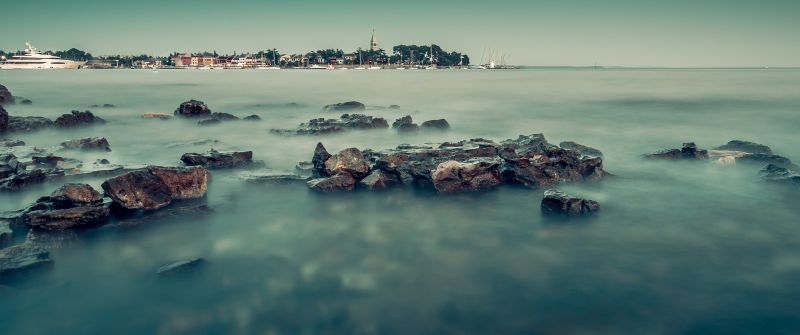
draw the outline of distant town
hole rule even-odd
[[[374,30],[368,47],[346,52],[341,49],[329,49],[312,51],[304,53],[282,53],[273,48],[256,52],[225,54],[219,54],[215,51],[191,52],[174,52],[167,56],[135,55],[123,55],[95,56],[85,51],[73,48],[65,51],[46,51],[41,54],[53,55],[66,60],[79,62],[81,68],[98,69],[125,68],[151,69],[172,68],[223,69],[279,69],[288,68],[335,69],[378,69],[395,68],[399,69],[436,68],[483,68],[485,64],[471,65],[469,56],[460,52],[444,50],[436,44],[426,45],[397,45],[392,47],[390,54],[379,45]],[[5,60],[20,56],[23,51],[5,52],[0,49],[0,59]],[[502,67],[506,64],[495,64],[494,58],[490,52],[485,68]]]

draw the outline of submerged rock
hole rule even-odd
[[[571,141],[565,141],[560,143],[559,142],[559,147],[569,150],[577,151],[583,155],[592,156],[604,156],[600,150],[590,147]]]
[[[28,171],[19,171],[15,174],[8,177],[4,179],[0,180],[0,190],[12,191],[21,189],[30,185],[44,182],[47,178],[47,176],[43,170],[39,169],[35,169]]]
[[[319,135],[337,133],[351,130],[384,129],[389,127],[388,122],[383,118],[378,118],[361,114],[344,114],[338,119],[327,119],[321,118],[309,120],[309,123],[303,123],[294,129],[271,129],[272,133],[284,135]]]
[[[578,198],[557,190],[549,189],[544,192],[544,197],[541,202],[541,210],[544,215],[569,216],[582,216],[595,214],[600,208],[599,204],[595,201],[591,200]]]
[[[4,86],[0,84],[0,105],[11,104],[15,103],[15,98],[8,89]]]
[[[48,118],[40,117],[28,117],[10,116],[9,118],[7,131],[11,131],[22,132],[28,132],[50,127],[53,126],[54,122]]]
[[[99,225],[106,222],[110,214],[110,209],[106,206],[84,206],[65,209],[42,210],[29,212],[24,215],[25,222],[29,227],[50,230],[62,230],[87,227]]]
[[[444,119],[438,119],[434,120],[430,120],[423,122],[420,126],[421,128],[426,129],[438,129],[442,130],[449,129],[450,127],[449,123]]]
[[[7,131],[9,123],[9,115],[5,109],[1,106],[0,107],[0,133]]]
[[[111,152],[110,145],[106,138],[102,137],[94,137],[90,138],[75,139],[67,141],[61,143],[62,148],[67,149],[90,150],[95,150]]]
[[[145,119],[157,119],[166,120],[171,118],[172,116],[168,114],[162,113],[143,113],[141,117]]]
[[[191,273],[199,270],[206,261],[202,258],[191,258],[193,259],[184,260],[171,263],[162,266],[156,271],[157,275],[162,277],[169,276]]]
[[[768,154],[752,153],[748,153],[735,158],[737,162],[757,164],[761,165],[766,164],[770,164],[785,168],[792,169],[797,169],[797,166],[789,159],[780,155]]]
[[[778,183],[791,185],[800,186],[800,175],[796,172],[783,167],[772,164],[767,164],[759,173],[762,178],[769,181]]]
[[[345,191],[353,191],[357,180],[347,173],[332,176],[332,177],[313,179],[307,182],[308,187],[313,190],[325,193]]]
[[[23,105],[31,105],[32,103],[33,102],[29,99],[25,98],[21,98],[20,102],[19,103]]]
[[[400,184],[399,178],[394,174],[388,173],[382,170],[374,170],[367,176],[358,182],[360,186],[373,191],[384,189]]]
[[[329,111],[362,111],[366,109],[366,107],[363,103],[355,101],[350,101],[346,102],[340,103],[335,104],[327,105],[322,110]]]
[[[747,153],[758,154],[764,154],[769,155],[773,154],[772,149],[768,146],[752,142],[739,140],[731,140],[726,144],[715,148],[715,150],[738,151]]]
[[[659,160],[699,160],[708,159],[708,150],[698,149],[695,143],[691,142],[684,143],[681,149],[670,149],[646,155],[645,158]]]
[[[188,101],[181,103],[179,107],[175,110],[174,114],[175,116],[190,117],[207,117],[211,115],[211,111],[206,104],[201,101],[195,100],[193,99]]]
[[[49,252],[45,249],[28,243],[21,244],[2,249],[0,249],[0,277],[3,277],[18,273],[42,269],[52,265],[52,261],[49,256]]]
[[[146,169],[134,171],[107,180],[101,185],[105,192],[116,203],[126,209],[137,209],[152,210],[159,209],[170,204],[173,199],[192,199],[204,197],[207,188],[207,184],[211,174],[202,167],[176,168],[151,166]]]
[[[240,174],[239,178],[248,182],[257,183],[287,183],[304,182],[308,181],[308,178],[303,176],[294,174],[277,171],[267,170],[265,171],[247,171]]]
[[[301,161],[296,164],[295,169],[298,172],[302,174],[312,174],[314,169],[314,165],[312,162],[308,161]]]
[[[253,151],[235,152],[220,152],[212,149],[208,154],[190,153],[183,154],[180,161],[189,166],[202,166],[211,169],[222,169],[243,167],[248,166],[254,163],[252,158],[253,154]]]
[[[88,125],[105,123],[105,120],[101,118],[95,116],[92,112],[88,111],[81,112],[74,109],[70,114],[64,114],[56,119],[54,122],[55,127],[60,128],[71,128]]]
[[[395,120],[392,124],[392,128],[396,129],[399,131],[404,132],[415,131],[419,130],[419,126],[413,122],[411,115],[407,115]]]
[[[243,120],[250,121],[261,121],[262,119],[260,116],[253,114],[254,115],[250,115],[243,118]]]
[[[0,139],[0,147],[10,147],[25,146],[26,144],[24,141],[20,140]]]

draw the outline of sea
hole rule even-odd
[[[508,70],[367,71],[283,70],[86,70],[0,71],[0,84],[34,103],[5,106],[10,115],[55,117],[73,110],[90,110],[108,123],[86,128],[3,134],[41,148],[53,148],[67,139],[98,136],[109,139],[111,153],[66,152],[62,155],[88,162],[104,158],[114,164],[179,166],[182,153],[250,149],[269,171],[292,173],[299,161],[309,161],[319,141],[332,153],[350,147],[379,150],[398,146],[482,138],[498,141],[542,132],[551,143],[574,141],[603,151],[605,169],[615,176],[596,183],[558,185],[559,190],[600,202],[601,212],[590,218],[554,221],[540,212],[543,189],[504,186],[484,192],[443,196],[407,188],[318,195],[301,183],[252,183],[243,170],[214,171],[204,202],[211,212],[159,217],[125,228],[106,227],[81,233],[77,242],[51,252],[53,267],[11,284],[0,284],[0,329],[3,334],[686,334],[799,334],[800,322],[800,189],[771,184],[759,178],[760,165],[645,160],[642,155],[692,142],[707,150],[737,139],[768,145],[778,154],[800,162],[800,69],[540,69]],[[318,136],[288,136],[271,133],[270,129],[288,129],[314,118],[338,118],[341,112],[323,111],[324,105],[354,100],[368,106],[362,113],[392,121],[408,114],[417,122],[445,118],[451,130],[399,133],[390,128]],[[200,99],[214,112],[261,116],[262,122],[227,122],[213,126],[198,126],[195,120],[142,119],[144,113],[173,113],[181,101]],[[0,212],[21,209],[65,183],[57,180],[0,195]],[[167,279],[155,275],[163,264],[196,257],[207,260],[198,274]],[[99,189],[103,176],[79,180]],[[89,107],[113,103],[113,108]]]

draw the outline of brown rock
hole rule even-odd
[[[369,164],[359,149],[355,148],[347,148],[332,156],[325,161],[325,170],[328,175],[344,174],[348,174],[357,179],[365,177],[369,172]]]
[[[344,173],[330,177],[314,179],[307,182],[307,186],[313,190],[324,193],[344,191],[353,191],[357,181],[349,174]]]
[[[211,174],[205,169],[201,167],[183,168],[149,167],[148,170],[154,175],[158,176],[166,185],[170,191],[170,196],[174,199],[190,199],[201,198],[205,195]]]
[[[102,187],[107,195],[117,204],[127,209],[138,209],[153,210],[161,208],[168,205],[172,202],[172,191],[167,185],[162,178],[145,169],[130,172],[126,174],[109,179],[102,183]]]

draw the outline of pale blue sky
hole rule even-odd
[[[751,1],[740,0],[606,1],[528,1],[514,0],[441,2],[409,0],[387,2],[369,1],[207,1],[163,1],[145,0],[120,2],[79,0],[44,1],[10,1],[3,4],[0,13],[0,50],[19,50],[28,39],[41,49],[80,48],[97,55],[143,53],[164,55],[174,51],[216,50],[220,52],[251,51],[275,47],[283,53],[296,53],[325,48],[342,48],[348,51],[367,46],[372,28],[376,29],[380,46],[388,48],[397,44],[438,44],[446,49],[467,52],[476,63],[485,48],[495,48],[509,55],[510,63],[532,65],[586,65],[661,66],[800,66],[800,0]]]

